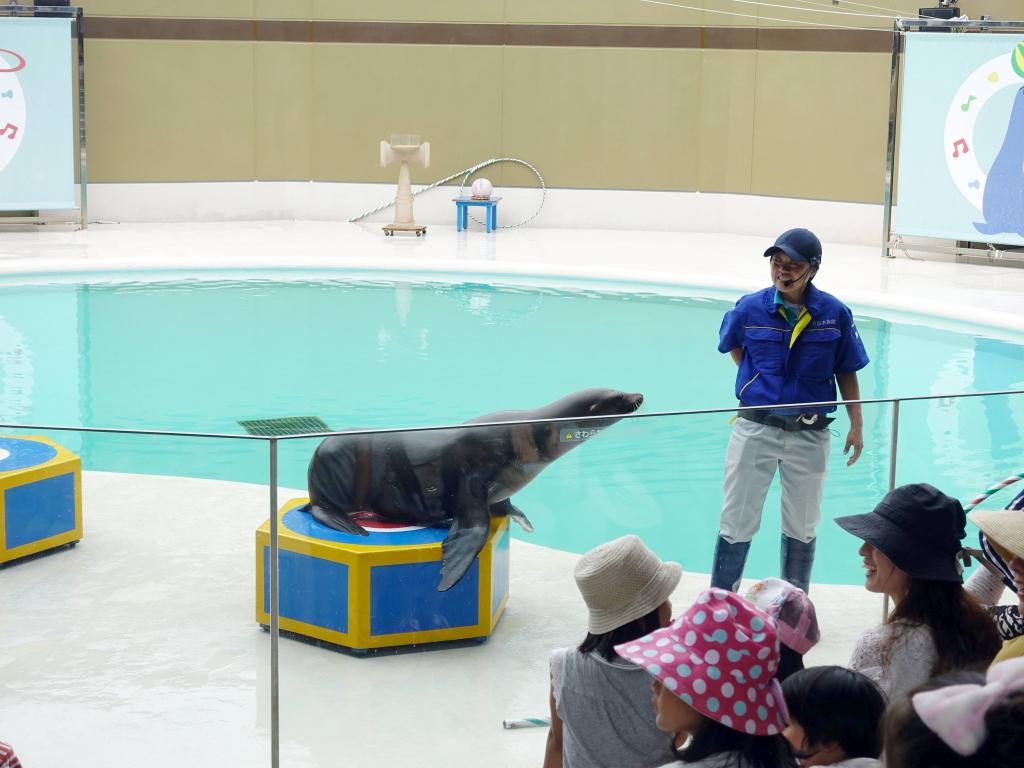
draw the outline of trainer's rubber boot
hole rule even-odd
[[[738,588],[743,572],[750,547],[751,541],[730,543],[720,536],[717,541],[712,572],[711,586],[728,590],[733,592]]]
[[[816,538],[806,543],[783,534],[781,545],[781,578],[807,593],[809,588],[815,552]]]

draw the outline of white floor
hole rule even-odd
[[[572,281],[596,279],[624,282],[726,289],[728,295],[765,287],[768,267],[761,255],[772,239],[751,236],[652,231],[539,229],[522,228],[487,234],[473,222],[468,232],[456,233],[453,226],[432,226],[425,237],[404,236],[384,237],[378,224],[280,221],[176,224],[94,224],[86,231],[58,231],[53,227],[0,234],[0,275],[91,273],[143,269],[191,273],[197,270],[272,269],[412,272],[440,279],[471,275],[523,280],[534,277]],[[847,303],[934,315],[933,322],[941,322],[940,318],[1024,330],[1024,269],[901,258],[882,259],[878,248],[825,242],[822,268],[814,281],[824,290],[836,293]],[[778,227],[799,226],[800,221],[786,221]]]
[[[27,768],[62,768],[73,764],[226,766],[268,763],[269,639],[254,621],[254,530],[267,516],[267,490],[260,486],[185,479],[92,473],[85,480],[86,537],[77,548],[0,570],[0,738],[13,742]],[[585,613],[570,575],[576,556],[515,541],[510,605],[493,638],[481,646],[361,659],[292,641],[281,641],[281,765],[537,766],[543,750],[543,729],[503,731],[501,720],[547,714],[547,655],[551,648],[580,641]],[[95,225],[85,232],[41,230],[0,234],[0,280],[109,279],[112,271],[150,269],[167,273],[286,267],[296,270],[392,271],[452,280],[468,273],[504,280],[580,281],[585,278],[675,286],[714,286],[730,296],[766,284],[765,238],[668,232],[522,230],[456,233],[453,227],[432,227],[427,237],[384,238],[377,225],[277,222],[272,223]],[[929,324],[970,322],[1001,327],[1016,338],[1024,328],[1024,269],[880,258],[878,249],[825,243],[824,265],[816,282],[852,304],[934,314]],[[814,663],[844,662],[858,631],[879,618],[878,599],[855,587],[814,587],[824,638],[807,660]],[[686,574],[673,602],[684,607],[708,582],[705,574]]]

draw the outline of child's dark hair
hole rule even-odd
[[[804,670],[803,655],[784,644],[780,643],[780,658],[779,665],[776,676],[780,683],[784,681],[797,672]]]
[[[802,670],[782,682],[782,688],[791,719],[801,726],[805,735],[805,744],[801,745],[801,751],[824,747],[830,744],[838,744],[849,758],[878,758],[882,752],[881,723],[886,706],[885,698],[875,683],[860,673],[839,666],[821,666]]]
[[[735,730],[705,717],[705,725],[696,732],[684,747],[675,749],[676,756],[685,763],[702,761],[716,755],[733,754],[734,762],[721,764],[721,768],[788,768],[794,764],[794,757],[788,742],[781,734],[773,736],[756,736]]]
[[[605,633],[599,634],[588,633],[586,637],[578,647],[580,653],[596,652],[603,658],[610,661],[616,659],[617,655],[614,650],[615,645],[623,644],[644,636],[660,628],[659,613],[660,606],[640,618],[627,623]]]
[[[985,715],[986,740],[974,755],[962,756],[951,748],[921,721],[913,707],[911,698],[915,693],[943,688],[952,685],[971,684],[984,685],[986,681],[983,673],[959,671],[943,675],[914,690],[891,705],[885,716],[884,730],[885,746],[885,765],[889,768],[922,768],[936,766],[947,768],[1019,768],[1024,750],[1024,692],[1018,691],[991,707]]]

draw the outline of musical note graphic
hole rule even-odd
[[[980,186],[980,182],[976,179],[968,184],[969,187],[974,189],[978,189]]]
[[[970,95],[966,103],[961,104],[962,111],[967,112],[970,107],[970,103],[974,100],[976,100],[976,96]]]
[[[9,98],[7,99],[13,98],[13,90],[8,90],[1,93],[0,94],[0,98]]]
[[[19,130],[18,126],[12,124],[8,122],[0,131],[0,136],[5,136],[10,128],[10,134],[6,137],[12,140],[15,138]]]
[[[952,157],[955,158],[960,157],[961,151],[965,154],[969,152],[970,150],[965,139],[958,139],[953,143],[954,151]],[[1,131],[0,135],[2,135]]]

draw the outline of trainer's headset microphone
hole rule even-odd
[[[788,288],[792,286],[794,283],[801,282],[810,277],[812,273],[812,268],[810,264],[809,264],[804,272],[799,278],[795,278],[786,280],[782,280],[783,285]]]
[[[808,267],[804,274],[799,278],[784,280],[782,282],[785,287],[790,287],[796,282],[804,280],[811,269]]]

